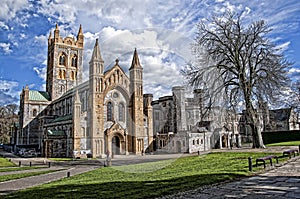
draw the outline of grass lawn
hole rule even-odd
[[[265,146],[299,146],[300,145],[300,141],[288,141],[290,142],[286,142],[276,143],[268,144]]]
[[[6,198],[151,198],[174,193],[199,187],[199,186],[206,185],[247,176],[254,174],[248,171],[248,157],[256,158],[271,154],[267,153],[226,152],[228,153],[212,153],[207,155],[186,157],[180,158],[175,161],[163,161],[152,163],[148,163],[124,166],[100,168],[96,170],[67,178],[61,180],[36,187],[20,191],[6,196]],[[253,167],[253,171],[258,171],[264,168],[261,164],[259,167]],[[153,168],[162,168],[155,170]],[[278,160],[283,162],[283,159]],[[160,166],[167,165],[164,167]]]
[[[16,166],[14,163],[5,158],[1,157],[0,158],[0,168],[3,167],[12,167]]]
[[[59,170],[47,170],[45,171],[29,172],[16,174],[2,175],[0,175],[0,182],[4,182],[5,181],[17,179],[33,176],[45,174],[57,171]]]

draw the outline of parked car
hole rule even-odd
[[[18,152],[18,156],[19,155],[22,157],[37,157],[37,154],[35,149],[33,148],[23,148]]]

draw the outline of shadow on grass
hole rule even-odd
[[[196,188],[201,186],[239,178],[245,175],[240,175],[228,173],[221,173],[219,174],[214,174],[196,175],[177,178],[173,178],[165,180],[147,181],[123,181],[121,180],[113,182],[107,182],[91,183],[84,181],[80,184],[68,184],[51,186],[47,187],[47,186],[38,187],[20,191],[6,196],[5,198],[44,198],[108,198],[152,198],[175,193]]]

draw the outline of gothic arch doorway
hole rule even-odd
[[[114,155],[119,155],[121,151],[120,149],[121,145],[120,143],[120,139],[116,134],[113,138],[112,136],[112,148],[111,150]]]

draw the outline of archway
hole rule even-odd
[[[112,150],[111,150],[114,155],[119,155],[121,150],[120,149],[120,138],[118,136],[114,136],[112,139],[112,143],[111,147],[112,145]]]

